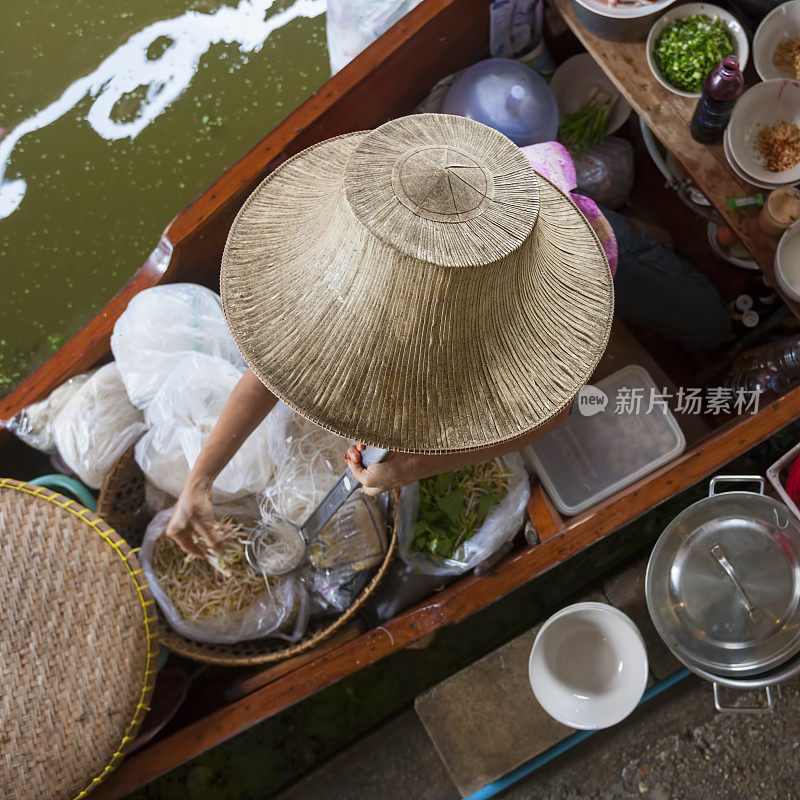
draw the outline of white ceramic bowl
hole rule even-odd
[[[758,271],[759,267],[755,259],[732,255],[728,248],[720,244],[717,238],[717,233],[720,227],[717,223],[709,221],[707,227],[707,238],[712,251],[722,260],[741,268]]]
[[[780,78],[786,78],[790,76],[780,71],[772,62],[773,55],[778,45],[783,41],[790,38],[800,37],[800,0],[791,0],[780,5],[771,11],[762,21],[758,27],[753,39],[753,56],[755,68],[760,78],[764,81]]]
[[[782,236],[778,245],[775,256],[775,275],[777,283],[783,292],[796,301],[800,301],[800,221],[793,224]]]
[[[566,115],[578,111],[594,88],[598,88],[615,99],[606,126],[606,135],[612,134],[624,124],[631,112],[630,106],[591,55],[586,52],[567,59],[555,71],[549,85],[557,101],[561,123]]]
[[[663,30],[674,21],[686,17],[701,14],[711,18],[718,17],[725,23],[734,45],[734,54],[739,59],[740,71],[744,71],[749,55],[749,47],[747,35],[738,19],[729,12],[717,6],[706,3],[689,3],[672,8],[662,15],[654,24],[651,29],[646,42],[646,58],[651,71],[656,79],[668,90],[681,96],[692,98],[700,97],[700,92],[687,92],[671,85],[661,74],[655,61],[654,52],[656,43]]]
[[[733,171],[742,179],[753,186],[762,189],[770,190],[784,186],[791,186],[795,184],[791,182],[778,184],[762,182],[748,174],[736,160],[731,151],[728,129],[727,127],[723,139],[723,149],[727,160]]]
[[[536,698],[545,711],[558,721],[572,728],[590,730],[609,727],[621,721],[635,709],[642,697],[648,679],[648,662],[644,642],[638,629],[626,615],[612,606],[595,602],[583,602],[566,607],[548,619],[536,636],[529,662],[529,678]]]
[[[773,188],[783,185],[791,185],[800,181],[800,161],[794,168],[777,172],[768,171],[763,166],[755,146],[757,134],[764,125],[781,121],[792,122],[800,127],[800,83],[782,79],[777,79],[757,84],[745,92],[736,103],[726,131],[731,156],[742,170],[763,188],[764,184]]]

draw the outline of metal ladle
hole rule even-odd
[[[280,520],[280,522],[295,529],[305,545],[312,540],[360,485],[359,481],[354,478],[349,470],[346,470],[302,525],[298,526],[289,520]],[[257,563],[253,549],[254,533],[259,527],[255,527],[245,543],[245,557],[248,563],[255,571],[268,577],[278,577],[289,572],[298,566],[303,556],[288,569],[272,574],[262,569]],[[390,451],[388,450],[367,446],[360,452],[362,466],[368,467],[384,460]]]

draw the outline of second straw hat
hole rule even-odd
[[[390,450],[431,453],[478,449],[520,437],[545,423],[568,404],[593,371],[607,344],[613,312],[613,284],[606,257],[591,227],[569,198],[531,168],[521,151],[506,137],[481,123],[450,115],[422,114],[393,120],[370,132],[348,134],[311,146],[280,166],[257,187],[234,220],[223,256],[221,282],[224,310],[233,336],[248,364],[269,389],[308,419],[341,435]]]

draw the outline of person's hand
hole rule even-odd
[[[345,456],[345,460],[353,476],[361,483],[364,493],[370,496],[375,496],[385,491],[399,488],[417,479],[413,472],[413,462],[415,457],[409,454],[392,452],[382,461],[367,467],[361,465],[361,452],[364,448],[364,444],[355,444],[350,447]]]
[[[200,538],[208,544],[211,549],[215,548],[225,539],[219,532],[212,507],[210,490],[187,483],[177,501],[175,510],[165,531],[166,535],[175,541],[183,551],[188,554],[204,557],[203,553],[193,540],[193,536]]]

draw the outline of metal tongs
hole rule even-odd
[[[360,485],[359,481],[354,478],[348,469],[340,477],[337,482],[300,527],[289,521],[282,522],[295,528],[306,544],[314,539],[319,532]],[[360,453],[362,467],[368,467],[384,460],[390,451],[366,445]],[[245,544],[245,556],[248,563],[256,572],[263,573],[262,568],[257,564],[253,551],[253,533],[251,532]],[[278,577],[274,575],[268,577]]]

